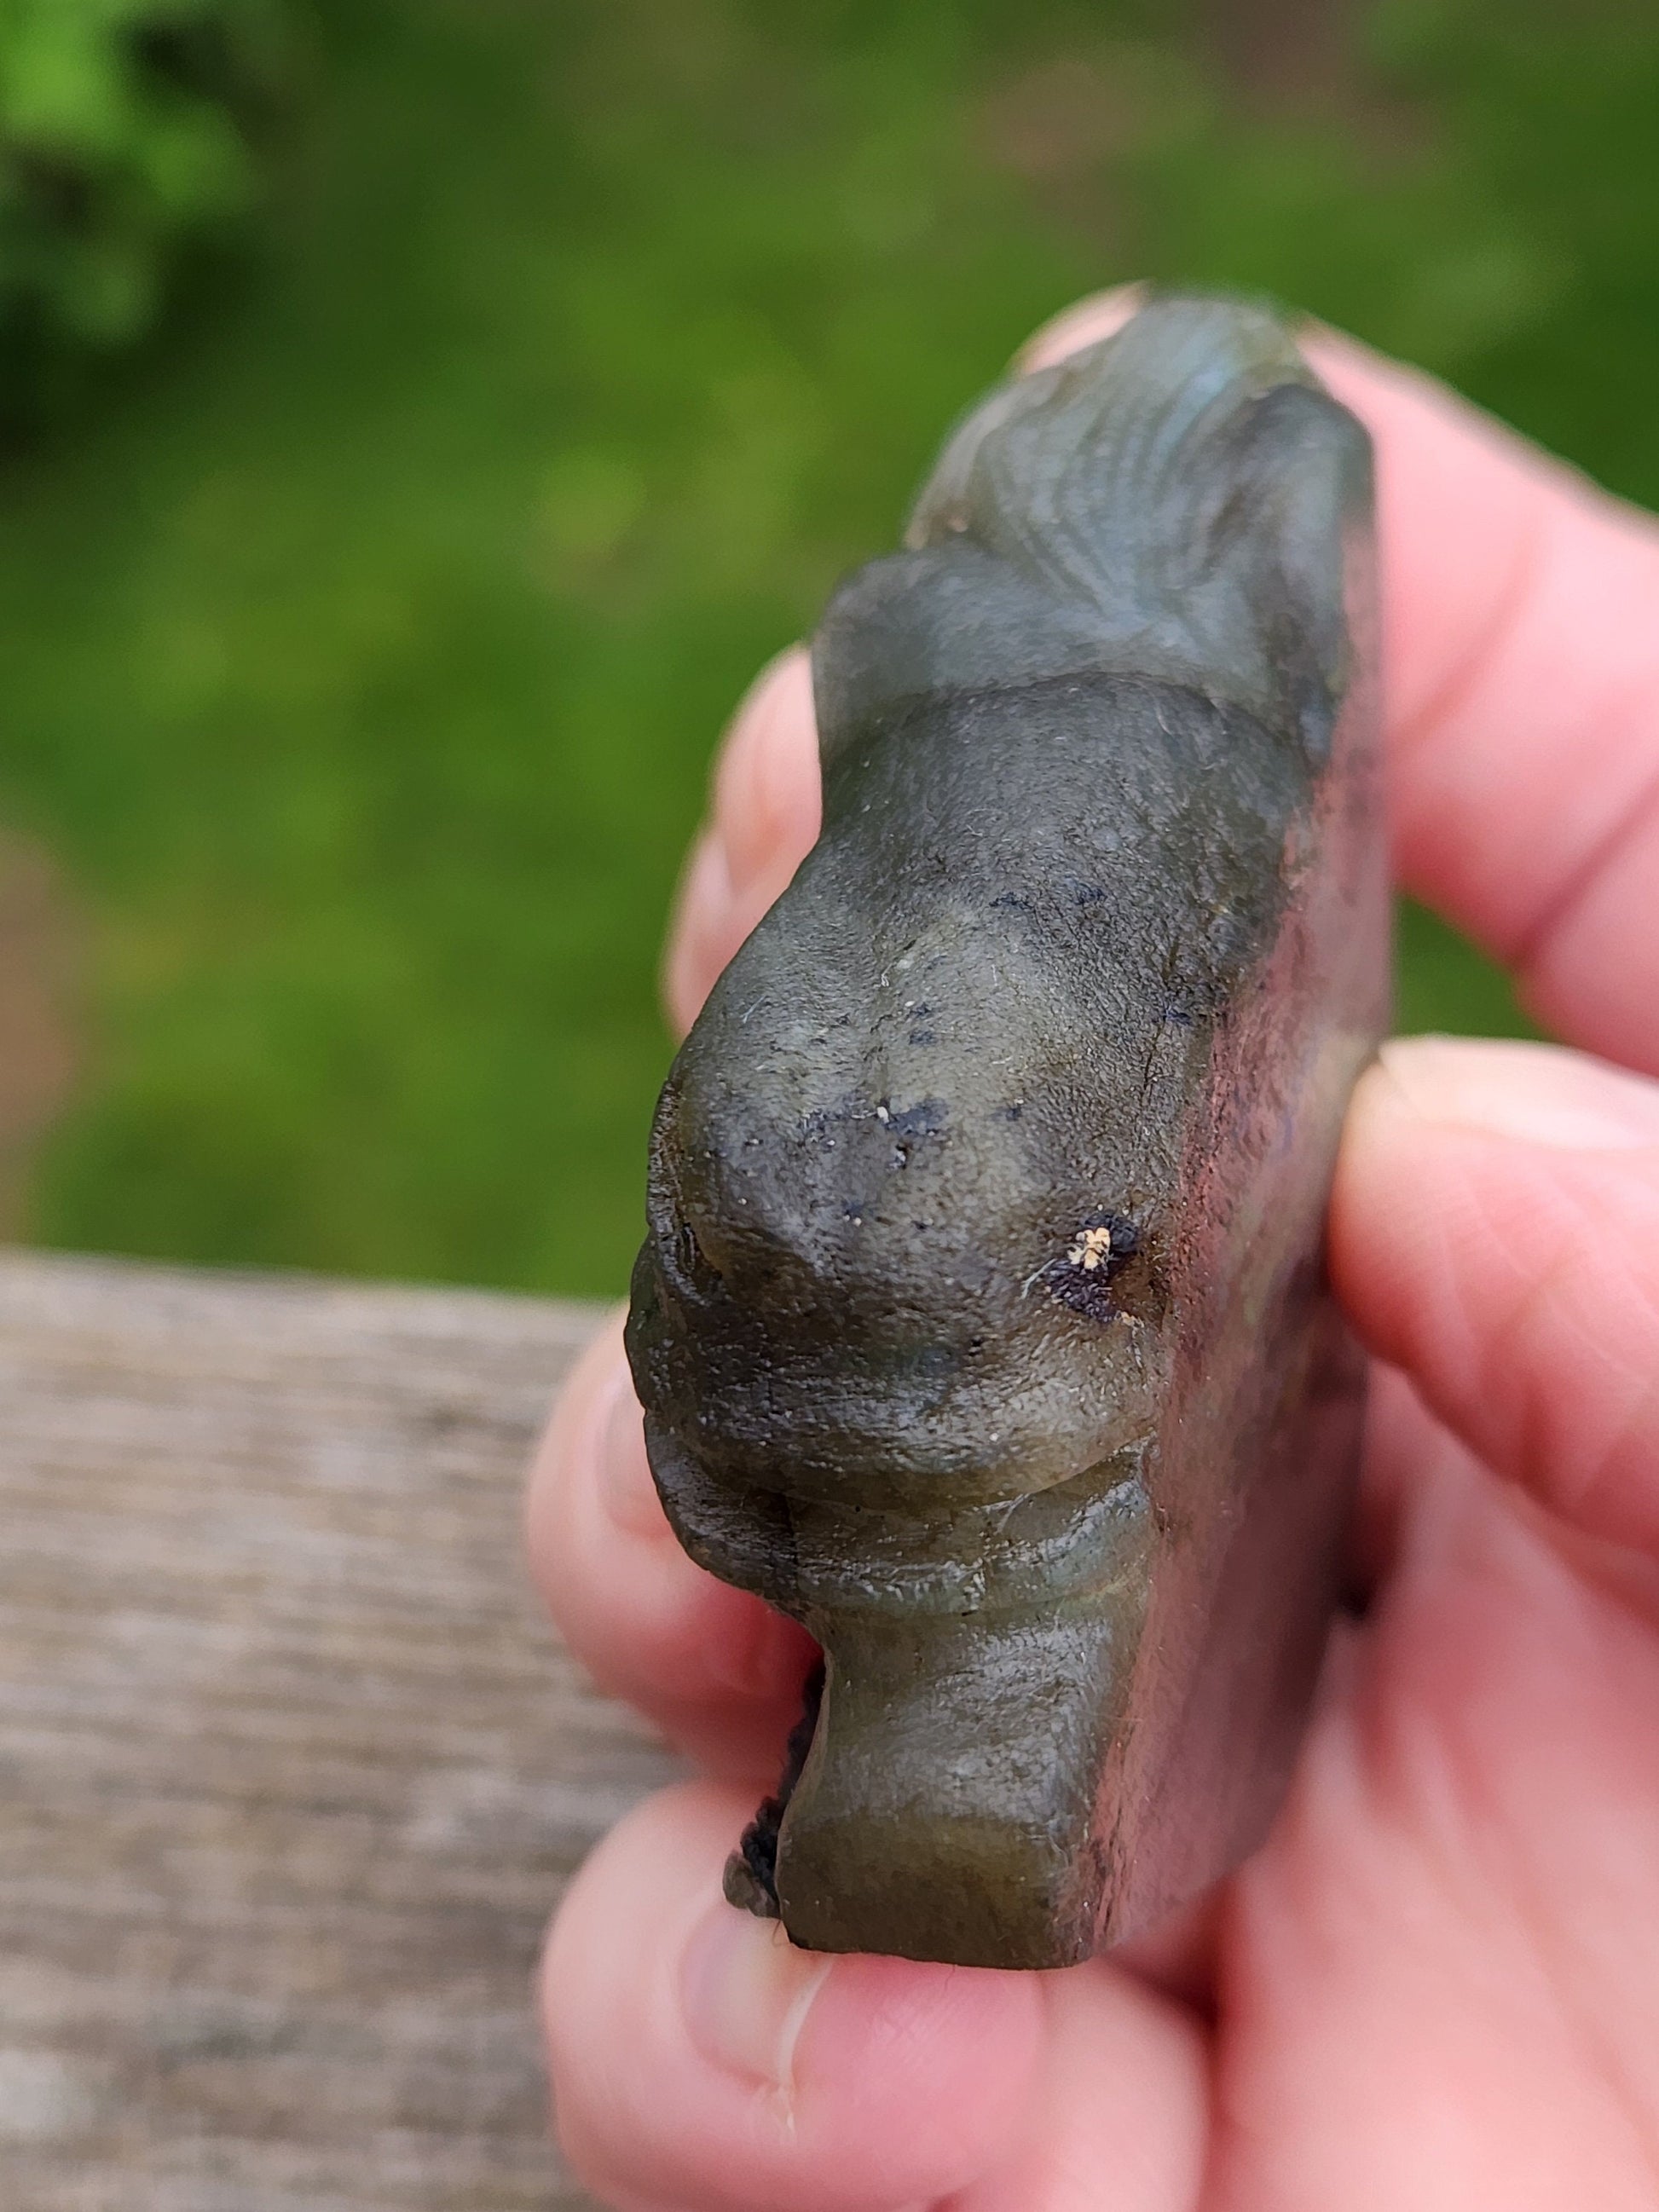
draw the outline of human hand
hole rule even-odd
[[[1378,1359],[1355,1553],[1368,1610],[1340,1630],[1291,1794],[1262,1850],[1200,1907],[1148,1941],[1067,1972],[1035,1976],[802,1953],[720,1899],[722,1861],[776,1771],[811,1648],[800,1630],[700,1571],[678,1550],[655,1499],[616,1325],[589,1352],[558,1410],[533,1476],[528,1523],[535,1571],[572,1648],[715,1778],[653,1798],[599,1847],[574,1885],[550,1936],[542,1993],[561,2135],[579,2172],[629,2212],[1620,2212],[1659,2205],[1659,531],[1415,374],[1321,332],[1308,354],[1377,441],[1390,805],[1402,882],[1507,963],[1539,1018],[1599,1060],[1553,1048],[1425,1040],[1389,1045],[1354,1097],[1332,1201],[1331,1267],[1349,1315]],[[817,830],[817,769],[805,658],[793,652],[763,676],[728,736],[667,961],[667,997],[681,1026],[790,875]],[[1128,312],[1121,295],[1073,309],[1030,349],[1032,366],[1097,339]]]

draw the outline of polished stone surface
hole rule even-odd
[[[657,1118],[629,1344],[659,1488],[691,1555],[805,1622],[827,1653],[822,1708],[775,1838],[762,1832],[728,1888],[808,1945],[1009,1966],[1061,1965],[1133,1932],[1217,1877],[1257,1841],[1284,1789],[1331,1615],[1358,1440],[1364,1371],[1323,1282],[1322,1221],[1346,1097],[1386,1024],[1389,939],[1376,733],[1370,441],[1310,375],[1277,318],[1240,302],[1176,297],[1151,303],[1115,337],[989,395],[947,444],[900,552],[860,570],[831,602],[813,648],[826,805],[819,842],[721,979],[672,1070]]]

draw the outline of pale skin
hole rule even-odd
[[[708,1776],[652,1799],[601,1844],[571,1888],[550,1937],[541,1990],[559,2128],[569,2159],[596,2196],[629,2212],[1652,2212],[1659,2204],[1659,530],[1425,380],[1329,332],[1310,332],[1309,355],[1377,441],[1390,809],[1401,881],[1510,966],[1526,1004],[1568,1047],[1400,1041],[1361,1082],[1345,1133],[1329,1229],[1338,1292],[1379,1364],[1355,1557],[1369,1607],[1339,1632],[1291,1796],[1261,1851],[1208,1900],[1133,1951],[1040,1977],[800,1953],[720,1900],[722,1859],[775,1769],[808,1650],[801,1632],[699,1571],[678,1551],[652,1489],[616,1323],[589,1351],[556,1413],[531,1486],[531,1556],[560,1629],[603,1685],[636,1705]],[[666,998],[681,1028],[817,834],[817,772],[806,663],[795,651],[762,675],[727,736],[667,956]],[[1091,343],[1128,312],[1121,294],[1073,308],[1027,349],[1030,365]]]

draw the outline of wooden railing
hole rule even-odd
[[[589,1843],[671,1768],[640,1729],[586,1688],[548,1632],[526,1586],[517,1535],[521,1474],[552,1390],[594,1323],[590,1310],[489,1294],[374,1288],[0,1253],[0,2206],[26,2212],[539,2212],[584,2203],[551,2154],[527,1981],[548,1912]]]

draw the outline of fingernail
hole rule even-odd
[[[1428,1121],[1557,1149],[1577,1151],[1622,1150],[1659,1146],[1659,1085],[1559,1046],[1425,1037],[1393,1040],[1381,1052],[1382,1067],[1413,1112]]]
[[[1012,367],[1022,374],[1050,367],[1071,354],[1111,334],[1127,322],[1145,302],[1148,289],[1141,283],[1127,283],[1085,298],[1061,312],[1040,328],[1015,355]]]
[[[628,1533],[637,1537],[657,1538],[669,1534],[668,1526],[650,1471],[644,1440],[642,1414],[635,1395],[625,1377],[620,1380],[599,1431],[598,1479],[600,1495],[613,1522]]]
[[[794,2059],[799,2040],[810,2010],[835,1961],[791,1945],[779,1922],[760,1920],[721,1901],[713,1908],[691,1939],[682,1969],[682,2002],[690,2039],[704,2057],[724,2069],[790,2094],[794,2087]]]

